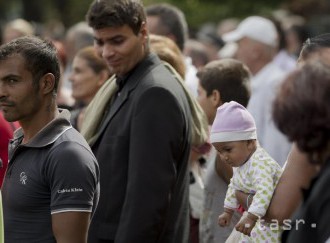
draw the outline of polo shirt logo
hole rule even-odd
[[[25,172],[21,172],[20,175],[20,180],[21,184],[25,185],[27,181],[27,174],[26,176]]]

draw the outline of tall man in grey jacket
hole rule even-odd
[[[95,141],[91,146],[99,162],[101,177],[101,194],[98,208],[92,220],[89,235],[89,242],[106,242],[127,243],[138,242],[149,243],[162,242],[166,243],[187,242],[188,232],[188,181],[187,164],[190,148],[190,116],[189,107],[182,87],[156,55],[149,52],[145,12],[142,3],[137,0],[95,0],[91,5],[87,15],[88,24],[93,28],[96,48],[106,61],[111,71],[115,73],[118,90],[110,99],[99,125],[97,137]]]

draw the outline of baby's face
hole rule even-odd
[[[221,142],[213,143],[213,145],[219,153],[221,160],[224,161],[233,167],[238,167],[244,164],[250,157],[253,151],[251,144],[249,141],[234,141],[230,142]]]

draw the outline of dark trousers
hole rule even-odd
[[[199,219],[197,219],[193,218],[190,214],[190,236],[189,243],[199,243]]]

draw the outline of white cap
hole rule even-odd
[[[236,29],[228,33],[224,34],[222,38],[226,42],[235,42],[245,37],[255,40],[267,45],[275,47],[278,45],[278,36],[276,28],[272,21],[268,19],[258,16],[252,16],[245,19],[240,23]]]

